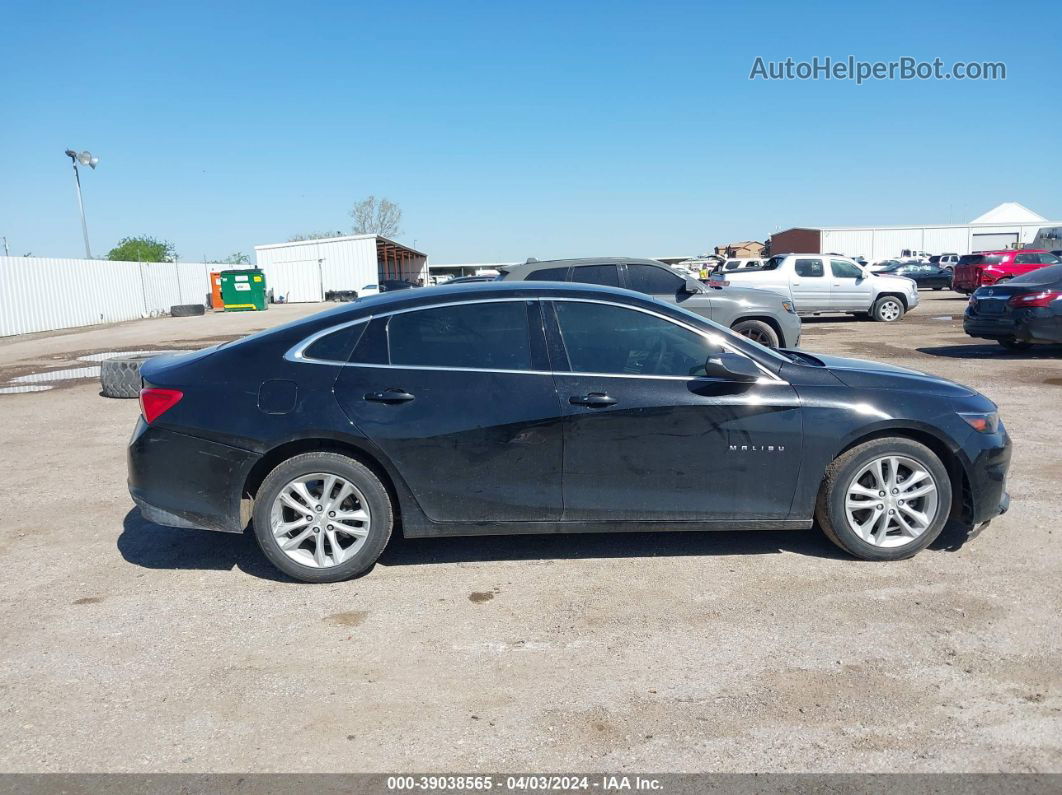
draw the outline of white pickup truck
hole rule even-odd
[[[729,271],[717,277],[741,286],[771,290],[791,300],[798,314],[845,313],[869,316],[880,322],[895,322],[918,304],[917,286],[913,280],[902,277],[872,273],[849,258],[822,254],[784,254],[771,257],[761,267]]]

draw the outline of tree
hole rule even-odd
[[[223,259],[217,260],[204,260],[211,264],[222,264],[233,265],[250,264],[249,256],[241,252],[237,251]]]
[[[374,234],[385,237],[393,238],[399,234],[402,212],[399,206],[386,198],[382,198],[378,201],[373,194],[365,199],[355,204],[351,212],[354,221],[353,230],[355,234]]]
[[[144,235],[136,237],[127,237],[120,240],[118,244],[108,252],[107,259],[114,261],[149,262],[170,262],[175,261],[177,255],[172,243],[156,239],[149,236]]]
[[[288,242],[296,242],[344,236],[341,231],[332,232],[326,231],[318,231],[293,235],[288,240]]]

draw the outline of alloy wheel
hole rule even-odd
[[[899,304],[896,301],[890,300],[884,302],[881,306],[879,312],[880,317],[887,322],[895,321],[900,316],[901,308]]]
[[[740,332],[742,336],[768,347],[772,347],[772,340],[770,336],[759,329],[754,328],[750,328]]]
[[[845,504],[846,517],[852,530],[866,543],[879,547],[899,547],[910,543],[928,530],[937,518],[939,499],[936,481],[927,468],[913,458],[902,456],[882,456],[871,461],[861,468],[850,483],[846,491]]]
[[[280,548],[289,558],[307,567],[326,568],[336,566],[348,560],[360,550],[369,534],[371,518],[367,502],[360,491],[349,481],[336,475],[327,473],[313,473],[296,478],[282,488],[273,502],[270,517],[271,532]]]

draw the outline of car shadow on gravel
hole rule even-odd
[[[1009,351],[994,342],[990,344],[974,344],[920,347],[915,350],[928,355],[961,359],[1039,360],[1057,359],[1062,357],[1062,345],[1037,345],[1027,351]]]
[[[295,582],[274,568],[263,556],[250,532],[241,534],[214,532],[204,530],[167,527],[146,521],[135,506],[123,518],[123,531],[117,541],[117,549],[127,562],[150,569],[193,570],[230,570],[237,568],[252,576],[282,582]]]
[[[393,534],[378,563],[383,566],[446,564],[469,562],[707,556],[744,556],[789,553],[818,558],[845,560],[853,559],[830,542],[817,528],[806,530],[774,531],[732,531],[640,532],[482,536],[406,539],[399,533]],[[135,507],[126,514],[116,547],[127,562],[149,569],[226,571],[236,568],[249,575],[279,582],[295,582],[272,567],[260,552],[251,532],[236,534],[166,527],[146,521]],[[969,539],[967,529],[951,522],[928,549],[942,551],[956,551]]]

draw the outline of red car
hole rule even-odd
[[[1045,266],[1062,262],[1058,257],[1046,250],[1033,249],[980,252],[961,256],[954,270],[952,289],[960,293],[971,294],[979,287],[1005,282],[1016,276],[1022,275]]]

